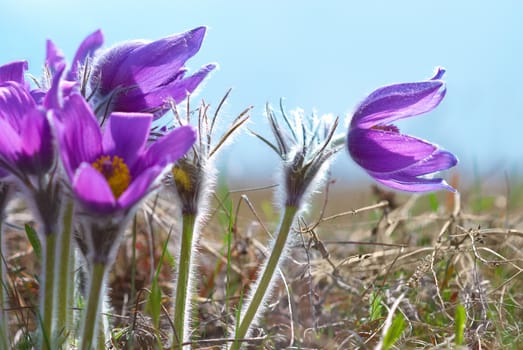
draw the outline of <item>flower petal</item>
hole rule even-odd
[[[62,110],[54,114],[54,120],[60,145],[61,157],[65,168],[71,179],[75,171],[82,162],[92,163],[102,154],[102,137],[99,125],[90,108],[81,96],[73,94],[66,101]]]
[[[20,122],[27,113],[36,107],[35,103],[30,93],[26,90],[24,86],[14,81],[8,81],[0,84],[0,117],[8,121],[12,125],[15,130],[20,131]]]
[[[61,78],[66,66],[65,62],[59,62],[54,66],[55,71],[52,79],[51,86],[45,95],[43,103],[46,109],[60,108],[61,93],[60,88],[60,83],[62,82]]]
[[[207,76],[209,73],[217,67],[215,64],[208,64],[200,69],[199,71],[192,75],[179,80],[175,80],[164,87],[159,87],[147,95],[146,96],[146,100],[155,99],[158,104],[151,101],[149,105],[159,105],[164,103],[169,98],[173,99],[177,103],[183,101],[187,96],[189,94],[193,93],[200,84]]]
[[[120,70],[123,63],[134,50],[144,44],[143,42],[135,41],[120,44],[102,54],[95,63],[92,73],[93,78],[90,82],[92,89],[98,89],[101,95],[106,95],[120,86],[117,84],[127,85],[131,84],[136,85],[132,77],[126,76],[127,84],[122,84],[121,82],[125,76],[125,73],[121,74]]]
[[[354,129],[349,131],[348,140],[348,147],[351,157],[362,167],[368,171],[379,173],[387,173],[399,171],[430,157],[438,150],[437,146],[426,141],[410,136],[388,131],[371,129]]]
[[[124,209],[129,209],[143,199],[149,194],[152,189],[152,186],[154,182],[162,172],[165,167],[161,166],[155,166],[148,168],[144,171],[135,179],[133,179],[130,185],[127,189],[118,199],[118,203],[120,208]]]
[[[432,110],[440,103],[444,96],[446,91],[443,80],[431,80],[423,82],[398,84],[386,86],[376,90],[367,97],[359,106],[353,116],[351,123],[350,128],[369,128],[376,125],[386,125],[396,120],[425,113]]]
[[[103,135],[103,144],[104,154],[116,155],[122,158],[129,168],[133,166],[136,160],[142,153],[148,138],[152,121],[152,115],[144,113],[112,113]]]
[[[153,143],[146,152],[144,156],[143,162],[140,162],[136,165],[142,169],[145,167],[159,166],[164,167],[169,164],[175,162],[184,155],[193,145],[196,139],[196,134],[194,129],[190,126],[182,126],[173,130]],[[135,171],[140,172],[137,168]]]
[[[23,145],[23,141],[20,136],[17,130],[13,129],[12,125],[6,120],[0,117],[0,158],[3,160],[0,160],[0,166],[5,162],[10,167],[15,167],[16,162],[20,151]]]
[[[432,78],[429,80],[441,80],[441,79],[445,73],[446,72],[445,68],[439,66],[437,67],[436,68]]]
[[[76,52],[69,71],[67,74],[66,79],[72,81],[78,80],[78,70],[79,66],[84,65],[87,58],[93,56],[95,51],[99,49],[103,45],[104,39],[103,34],[101,30],[97,30],[91,34],[86,37],[82,42],[78,48]]]
[[[401,171],[400,173],[409,176],[418,176],[425,175],[444,170],[448,169],[454,166],[458,163],[458,159],[452,153],[443,150],[439,150],[427,158]]]
[[[49,122],[44,112],[35,108],[24,117],[21,124],[20,136],[23,141],[22,147],[18,161],[18,167],[24,172],[35,174],[41,174],[46,172],[50,169],[54,162],[54,156],[55,156],[53,144],[54,144],[53,136]]]
[[[120,68],[122,74],[131,74],[125,78],[121,73],[117,78],[124,78],[120,81],[117,79],[112,83],[116,85],[125,84],[130,77],[138,84],[143,91],[148,91],[157,87],[170,81],[173,77],[189,58],[195,55],[200,49],[206,29],[205,27],[199,27],[190,31],[161,39],[139,47],[132,52]]]
[[[14,81],[21,84],[24,84],[24,74],[28,67],[28,61],[15,61],[4,65],[0,66],[0,83],[8,81]]]
[[[61,51],[51,40],[47,40],[46,47],[46,63],[47,67],[51,70],[53,76],[60,67],[64,67],[66,63],[64,54]]]
[[[377,181],[388,187],[398,190],[410,192],[427,192],[441,190],[447,190],[453,192],[457,191],[449,185],[446,181],[440,178],[436,178],[430,179],[417,177],[407,176],[403,174],[396,173],[389,175],[380,176],[379,174],[368,173]]]
[[[43,105],[44,101],[47,91],[44,90],[40,88],[38,88],[30,91],[30,93],[32,97],[37,105]]]
[[[199,51],[206,29],[205,27],[199,27],[190,31],[172,36],[148,43],[126,43],[109,50],[101,59],[97,66],[96,75],[101,76],[100,87],[101,93],[105,95],[116,87],[124,87],[139,86],[142,91],[146,92],[171,81],[187,60]]]
[[[94,169],[92,165],[87,163],[82,163],[76,171],[73,180],[73,189],[76,196],[87,208],[93,211],[106,214],[111,212],[117,209],[116,201],[109,185],[103,175],[95,169]]]
[[[192,93],[206,77],[216,66],[215,64],[208,64],[193,75],[185,78],[175,79],[168,84],[159,86],[154,88],[149,91],[145,91],[137,88],[128,90],[120,94],[115,98],[114,109],[120,111],[143,111],[156,109],[161,107],[170,99],[178,103],[184,100],[188,94]]]

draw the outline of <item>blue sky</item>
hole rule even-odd
[[[251,1],[127,1],[95,0],[87,2],[61,0],[57,1],[20,0],[3,2],[0,14],[1,49],[0,62],[24,58],[30,61],[31,72],[38,75],[43,61],[46,38],[52,38],[70,58],[84,36],[98,28],[103,29],[108,47],[119,41],[139,38],[154,39],[202,25],[210,26],[202,51],[187,64],[194,71],[207,62],[216,62],[220,65],[197,96],[213,103],[232,86],[233,90],[226,112],[232,116],[248,105],[254,105],[250,127],[268,135],[263,112],[266,101],[276,106],[282,96],[288,109],[302,107],[306,112],[331,113],[344,117],[350,114],[356,104],[375,88],[389,83],[420,80],[430,77],[435,67],[441,65],[447,69],[448,94],[439,108],[430,114],[399,122],[401,131],[428,139],[457,154],[460,159],[459,172],[470,173],[475,167],[485,173],[521,170],[523,147],[523,112],[520,105],[523,100],[523,51],[522,2],[514,0],[493,2],[464,0],[412,1],[283,1],[279,0]],[[243,135],[221,155],[222,164],[226,165],[230,174],[240,177],[250,174],[266,177],[272,173],[277,159],[253,138]],[[364,179],[364,172],[357,168],[344,151],[335,162],[335,177]]]

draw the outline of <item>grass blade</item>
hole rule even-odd
[[[405,327],[405,320],[402,314],[398,314],[394,319],[391,326],[386,333],[383,340],[383,345],[382,349],[387,350],[394,345],[401,335]]]
[[[42,256],[42,252],[41,243],[36,232],[33,227],[28,224],[25,224],[25,231],[29,241],[34,251],[37,258],[41,260]]]
[[[456,346],[459,346],[463,344],[464,340],[464,334],[466,319],[466,311],[463,305],[459,304],[456,308],[455,313],[455,342]]]

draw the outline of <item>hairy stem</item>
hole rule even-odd
[[[174,308],[174,331],[172,345],[172,349],[182,349],[182,344],[184,341],[185,328],[190,307],[191,295],[189,283],[189,279],[192,267],[191,264],[191,256],[193,248],[193,238],[196,220],[196,216],[192,214],[184,214],[183,217],[182,239],[181,243],[178,270],[178,274],[176,284],[176,290]]]
[[[7,305],[7,299],[4,294],[4,287],[7,291],[7,283],[6,274],[3,267],[4,263],[4,254],[3,245],[4,241],[3,236],[3,214],[0,209],[0,344],[3,348],[7,349],[9,344],[8,337],[8,318],[7,313],[5,309]]]
[[[106,271],[106,265],[103,263],[93,263],[91,267],[91,271],[90,284],[88,294],[88,300],[85,311],[82,331],[81,336],[81,343],[80,350],[91,350],[92,348],[96,348],[96,340],[98,336],[97,327],[99,325],[100,305],[101,294]]]
[[[57,240],[57,235],[54,233],[45,232],[45,250],[42,263],[43,269],[43,275],[40,282],[40,314],[42,318],[42,348],[47,350],[54,335],[53,332],[53,318],[55,313],[54,304],[54,280],[55,256]]]
[[[56,268],[58,276],[55,289],[57,309],[57,316],[56,329],[63,334],[67,336],[68,332],[70,331],[69,326],[72,320],[73,300],[71,299],[70,290],[72,283],[71,277],[71,272],[74,268],[74,254],[71,254],[72,238],[73,200],[71,200],[66,205],[66,206],[63,218],[63,229],[60,241],[60,250]]]
[[[236,350],[240,349],[241,343],[240,339],[244,339],[248,332],[259,311],[260,306],[263,302],[270,289],[271,281],[279,264],[280,258],[284,250],[294,218],[298,210],[297,206],[286,206],[281,224],[273,248],[263,271],[259,276],[255,285],[256,289],[252,297],[248,303],[247,308],[238,322],[235,334],[235,340],[231,346],[231,350]]]

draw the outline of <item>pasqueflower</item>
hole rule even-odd
[[[400,133],[399,129],[391,123],[397,120],[422,114],[433,110],[441,101],[445,95],[445,83],[441,79],[445,70],[439,67],[434,77],[429,80],[420,82],[396,84],[382,87],[371,93],[357,108],[354,114],[349,128],[347,144],[350,155],[366,172],[379,182],[394,189],[413,192],[421,192],[445,189],[451,191],[456,191],[441,178],[428,178],[423,176],[453,167],[458,161],[455,155],[442,149],[437,145],[418,138]]]
[[[30,94],[24,86],[14,81],[0,83],[0,165],[16,176],[23,179],[31,175],[37,175],[47,172],[53,163],[54,155],[51,130],[45,112],[38,108]]]
[[[10,176],[22,185],[37,206],[39,210],[45,210],[39,214],[43,214],[51,207],[41,202],[46,196],[44,192],[50,194],[48,185],[51,183],[48,178],[48,174],[55,161],[53,138],[50,125],[46,115],[46,109],[35,101],[27,84],[24,80],[24,75],[28,64],[24,61],[16,61],[0,66],[0,177]],[[43,220],[50,220],[55,219],[54,215],[44,215]],[[43,98],[48,98],[54,91],[48,91]]]
[[[28,65],[22,61],[17,61],[0,67],[0,164],[2,180],[10,186],[14,182],[24,195],[38,222],[39,226],[38,230],[44,251],[42,258],[42,273],[40,281],[40,314],[42,318],[42,332],[48,336],[53,335],[54,293],[54,279],[55,257],[58,233],[61,229],[62,200],[60,183],[57,179],[55,170],[56,158],[53,135],[49,121],[47,117],[48,111],[45,101],[58,101],[57,89],[52,89],[35,94],[24,80],[24,74]],[[56,87],[65,67],[61,64],[57,69],[57,73],[52,79],[52,85]],[[47,345],[41,336],[40,348],[47,349]]]
[[[130,218],[134,213],[138,203],[152,191],[166,168],[187,152],[193,144],[196,138],[194,130],[188,126],[176,128],[148,146],[147,142],[153,117],[151,114],[114,112],[110,115],[102,133],[100,126],[90,107],[81,95],[72,94],[64,102],[63,108],[54,111],[53,119],[60,147],[60,154],[64,168],[79,206],[77,213],[80,234],[86,246],[86,256],[90,269],[88,301],[81,334],[81,349],[96,347],[96,329],[102,291],[108,268],[112,265],[119,241]]]
[[[190,149],[195,140],[195,132],[190,126],[178,127],[149,146],[147,144],[152,118],[152,114],[138,113],[120,113],[116,112],[111,115],[103,133],[91,109],[81,96],[74,94],[65,101],[63,109],[57,112],[54,119],[60,146],[61,159],[72,186],[73,191],[86,216],[94,219],[91,223],[103,230],[103,217],[112,223],[128,215],[140,200],[150,193],[166,166],[173,163]],[[104,260],[109,251],[95,249],[94,253]],[[111,237],[91,237],[95,246]]]
[[[97,58],[92,71],[90,83],[93,97],[92,101],[98,116],[104,117],[110,111],[125,112],[152,112],[160,116],[169,109],[168,100],[172,100],[177,103],[185,99],[188,93],[192,93],[215,66],[214,64],[208,64],[191,76],[185,77],[187,69],[184,65],[186,61],[199,51],[206,31],[206,27],[199,27],[187,32],[175,35],[151,42],[135,41],[124,42],[115,46]]]
[[[10,111],[11,107],[15,111],[20,107],[18,103],[11,101],[14,93],[8,86],[13,84],[8,82],[15,82],[22,90],[25,83],[24,78],[24,74],[28,67],[27,61],[15,61],[10,63],[0,66],[0,116],[4,116],[1,118],[10,120],[12,117]],[[0,179],[6,177],[9,173],[0,167]],[[15,106],[11,106],[11,102],[15,104]],[[34,106],[34,102],[29,102]]]

